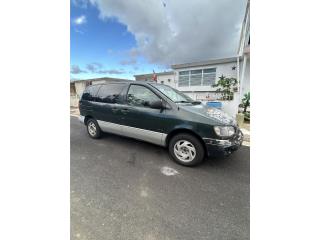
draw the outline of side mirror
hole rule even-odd
[[[158,109],[164,109],[166,108],[164,103],[162,102],[164,101],[159,100],[157,101],[150,102],[149,106],[151,107],[149,108]]]

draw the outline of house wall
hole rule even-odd
[[[250,58],[248,58],[247,61],[245,70],[244,74],[243,85],[242,83],[241,99],[243,98],[244,94],[248,93],[249,91],[250,93]]]
[[[107,83],[107,80],[94,80],[90,83],[92,83],[92,85],[99,84]]]
[[[170,86],[174,88],[176,87],[174,76],[174,74],[169,74],[171,75],[158,75],[157,78],[157,83],[161,83],[163,80],[163,84]]]
[[[161,75],[157,75],[157,83],[161,83],[163,80],[163,84],[168,85],[174,88],[176,88],[175,77],[174,79],[174,74],[165,74],[161,73]],[[153,75],[151,74],[148,76],[136,76],[136,81],[153,81],[152,79]]]
[[[79,98],[85,89],[86,88],[86,84],[85,81],[80,81],[82,82],[75,82],[76,93],[78,98]]]
[[[70,106],[74,107],[78,107],[79,99],[75,94],[74,96],[70,96]]]
[[[74,107],[78,107],[78,102],[79,104],[80,97],[84,90],[86,86],[85,82],[75,82],[71,84],[74,84],[75,92],[75,94],[70,94],[70,106]]]
[[[195,67],[176,69],[175,68],[174,73],[176,85],[176,89],[183,92],[188,92],[205,91],[209,92],[214,90],[215,89],[210,86],[193,86],[179,87],[178,83],[179,77],[179,71],[194,70],[208,68],[216,68],[216,77],[215,84],[218,81],[220,76],[223,75],[227,77],[232,77],[237,78],[237,70],[232,70],[232,67],[236,67],[238,62],[234,61],[236,62],[219,64],[205,66]]]

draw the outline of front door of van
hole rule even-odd
[[[141,85],[131,84],[128,90],[127,95],[127,105],[121,111],[123,115],[123,134],[127,136],[139,139],[161,145],[163,145],[164,133],[163,129],[164,117],[165,113],[164,110],[150,108],[148,104],[154,101],[159,101],[160,99],[155,93],[148,88]]]

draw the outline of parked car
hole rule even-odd
[[[221,153],[228,154],[238,149],[242,145],[243,136],[234,119],[230,117],[220,110],[205,105],[200,102],[194,101],[189,97],[175,89],[165,85],[152,82],[134,82],[126,82],[102,84],[88,86],[83,93],[79,103],[80,117],[80,121],[84,123],[91,138],[99,138],[102,132],[106,132],[116,134],[141,140],[162,146],[167,147],[173,160],[180,164],[187,166],[193,166],[200,163],[207,156],[213,156],[219,152]]]

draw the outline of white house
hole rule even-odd
[[[169,71],[167,72],[163,72],[155,73],[157,77],[157,83],[165,84],[171,86],[171,87],[175,87],[174,77],[174,73],[173,71]],[[152,74],[146,74],[134,75],[136,81],[152,81],[152,80],[154,73],[150,73]]]
[[[238,86],[232,87],[233,95],[233,100],[222,100],[222,93],[217,91],[217,87],[212,86],[217,83],[219,79],[219,77],[224,76],[228,78],[232,78],[237,79],[238,68],[237,57],[231,57],[229,58],[217,59],[198,62],[191,63],[177,64],[171,66],[174,71],[175,80],[176,84],[175,88],[189,96],[195,100],[206,101],[204,102],[213,101],[217,101],[222,102],[222,109],[231,115],[235,116],[238,110],[238,98],[239,100]]]

